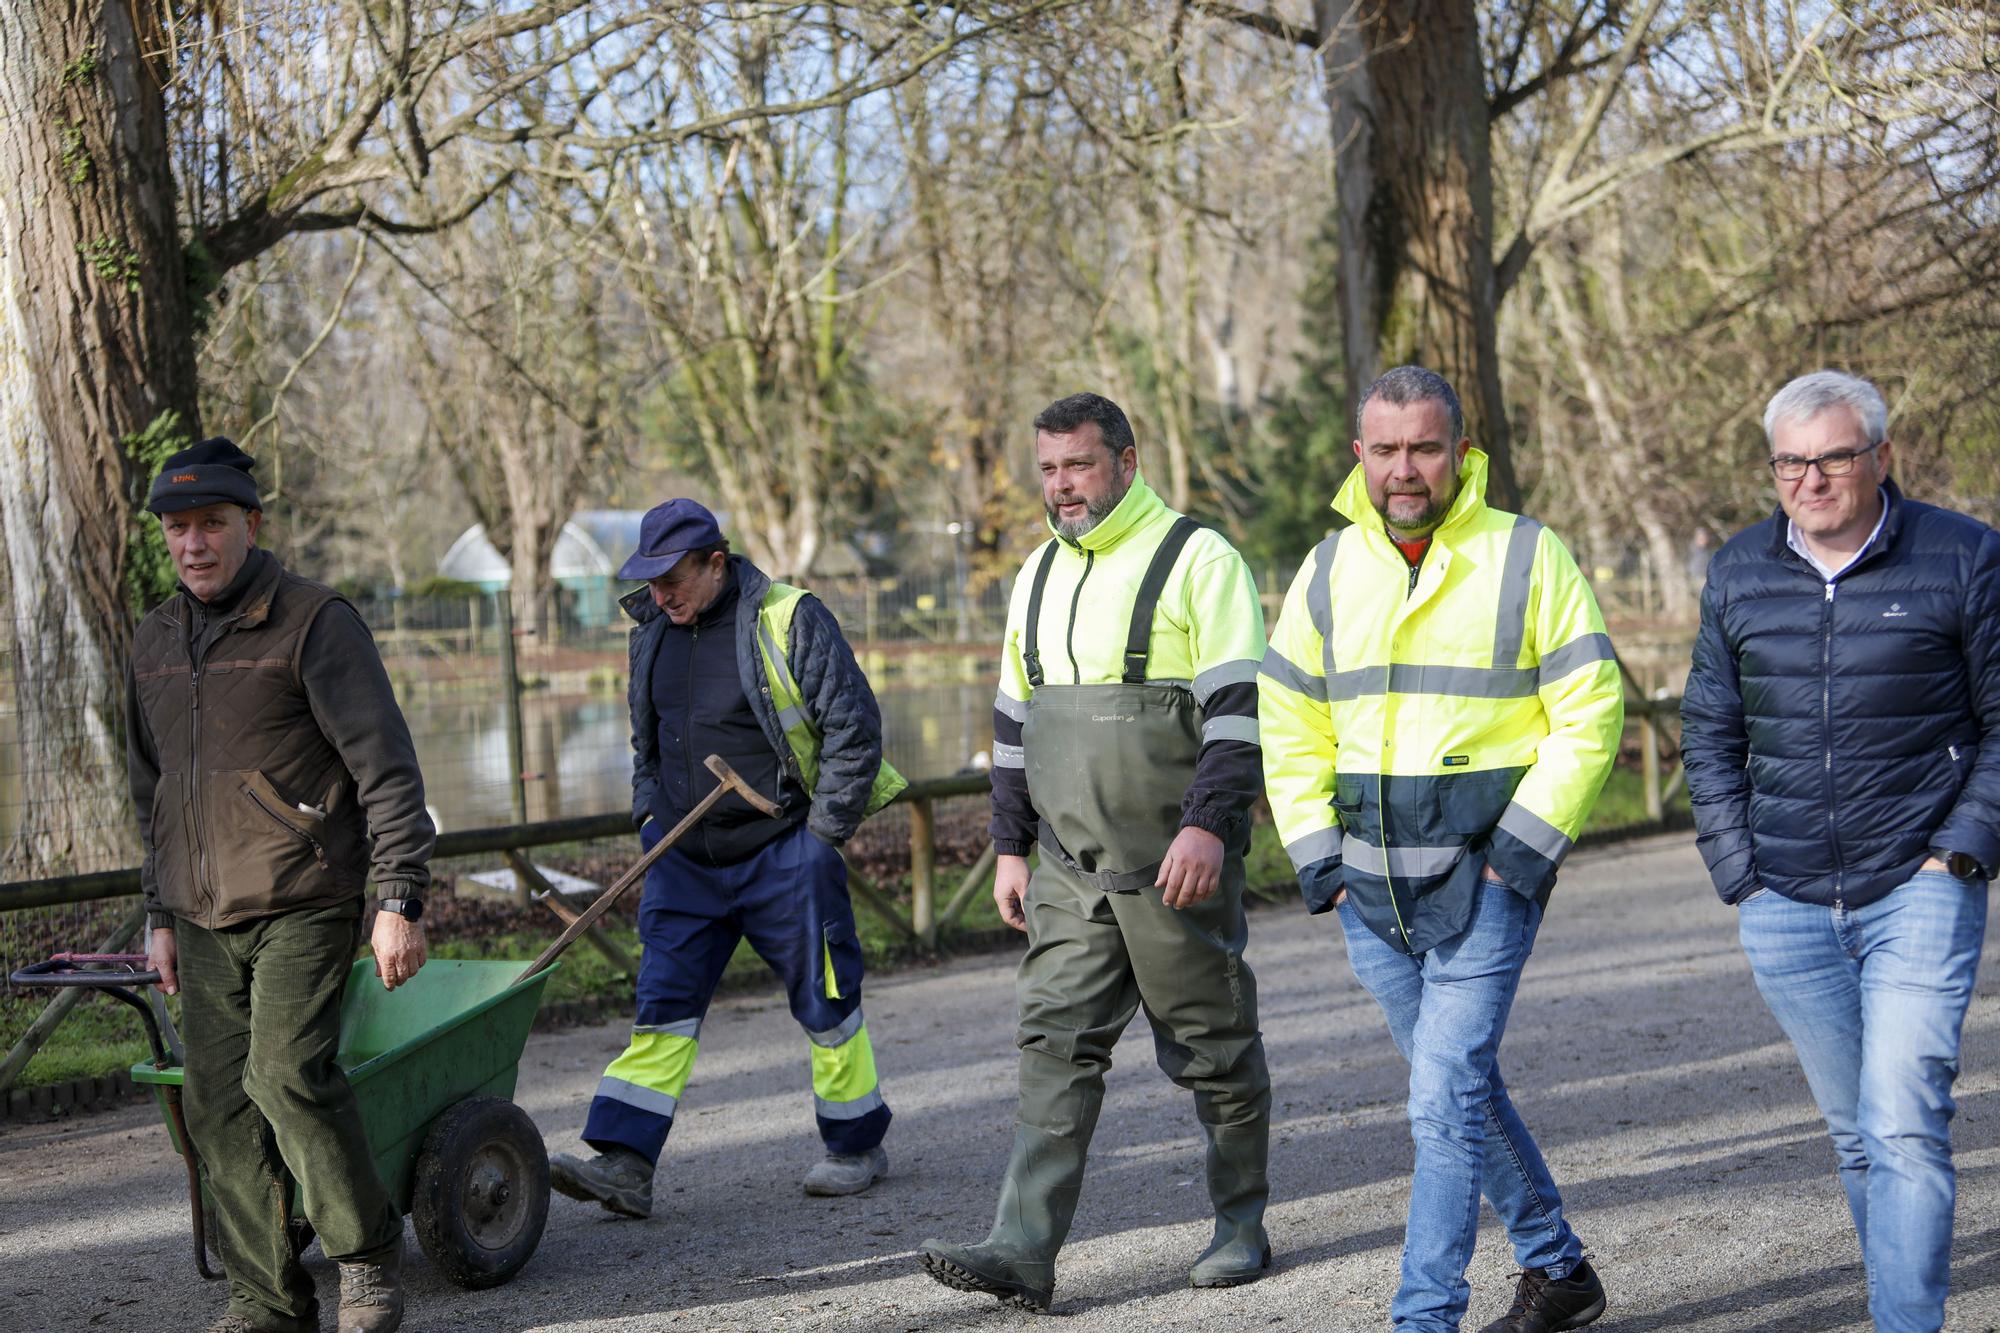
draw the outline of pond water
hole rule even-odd
[[[523,772],[536,775],[523,784],[530,821],[620,812],[629,808],[631,764],[629,717],[623,695],[545,697],[531,692],[523,697]],[[512,821],[506,721],[500,697],[412,699],[405,706],[423,768],[427,798],[442,829],[463,829]],[[913,780],[954,774],[991,744],[992,683],[953,683],[889,686],[877,693],[884,715],[886,753],[891,763]]]

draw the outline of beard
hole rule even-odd
[[[1441,496],[1424,493],[1428,501],[1419,513],[1412,517],[1398,518],[1392,517],[1389,511],[1389,502],[1395,498],[1417,499],[1412,493],[1396,493],[1385,495],[1381,501],[1373,504],[1389,531],[1422,534],[1436,526],[1449,511],[1455,499],[1456,493],[1455,487],[1452,492]]]
[[[1117,506],[1129,491],[1129,484],[1098,499],[1085,501],[1086,511],[1082,517],[1074,520],[1062,520],[1056,507],[1044,505],[1051,524],[1061,538],[1073,542],[1100,524]]]

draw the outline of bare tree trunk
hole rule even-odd
[[[131,450],[191,437],[198,427],[196,377],[160,83],[131,21],[151,5],[49,1],[0,7],[0,232],[0,520],[4,520],[13,690],[27,803],[23,825],[6,840],[5,859],[12,874],[107,866],[130,859],[134,844],[122,749],[122,673],[132,631],[124,583],[133,516],[150,478],[134,465]]]
[[[1332,123],[1346,380],[1352,403],[1381,370],[1399,363],[1420,363],[1451,379],[1467,409],[1469,434],[1492,458],[1491,494],[1502,505],[1518,502],[1498,361],[1489,124],[1476,9],[1471,0],[1315,0],[1319,30],[1330,37],[1323,53],[1324,89]]]

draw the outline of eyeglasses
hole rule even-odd
[[[1810,458],[1786,455],[1769,458],[1769,464],[1777,478],[1786,481],[1802,481],[1810,468],[1817,466],[1823,477],[1830,478],[1844,476],[1852,472],[1858,458],[1879,448],[1885,441],[1879,440],[1861,449],[1834,451]]]

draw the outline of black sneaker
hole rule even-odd
[[[1529,1269],[1520,1273],[1514,1301],[1506,1315],[1484,1327],[1481,1333],[1560,1333],[1581,1328],[1597,1319],[1607,1306],[1603,1286],[1587,1258],[1565,1278],[1552,1280],[1544,1269]]]

